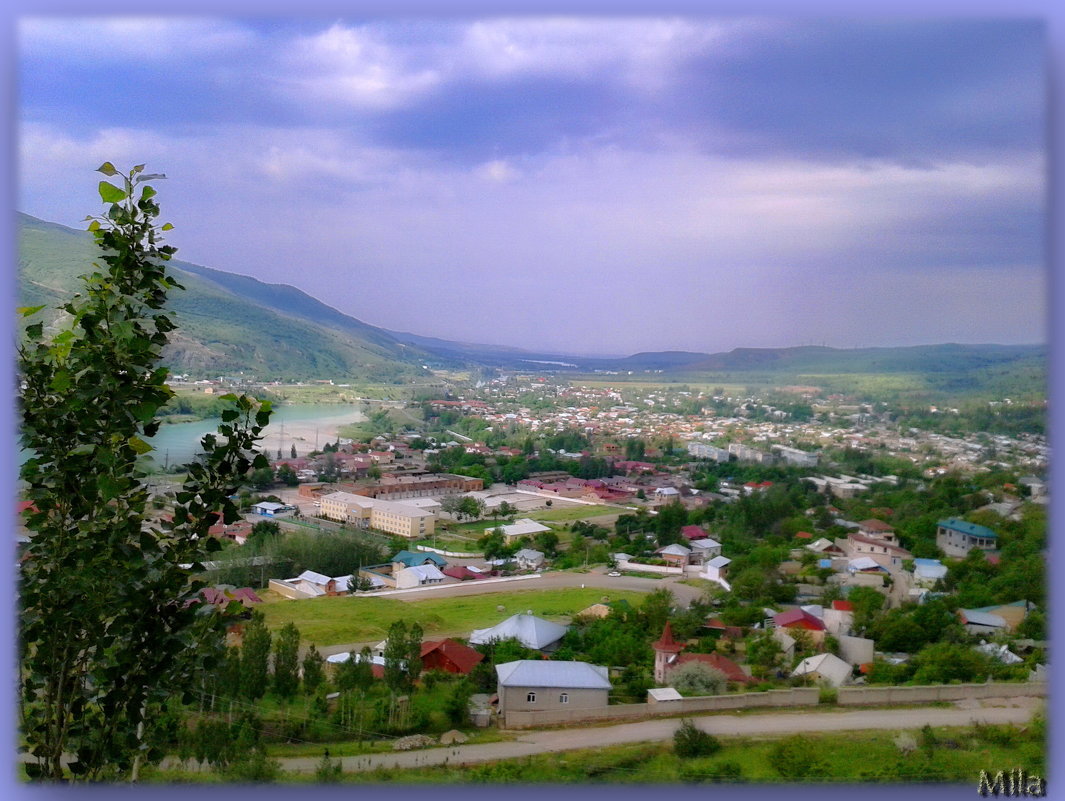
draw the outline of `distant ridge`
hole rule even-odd
[[[938,386],[963,387],[983,384],[1012,370],[1021,371],[1028,382],[1045,380],[1046,345],[949,344],[845,349],[809,345],[779,348],[737,348],[729,352],[645,351],[622,357],[589,357],[449,340],[377,328],[328,305],[296,288],[176,260],[170,263],[187,291],[173,293],[171,304],[178,327],[164,355],[173,370],[201,375],[247,373],[261,380],[303,378],[355,378],[406,383],[428,375],[422,365],[439,366],[477,365],[526,371],[631,373],[654,372],[674,381],[792,375],[812,379],[820,375],[910,373],[941,376]],[[19,305],[54,307],[78,289],[77,276],[88,271],[98,254],[90,234],[16,212],[19,235]]]

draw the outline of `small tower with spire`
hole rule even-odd
[[[658,641],[651,644],[655,654],[654,673],[654,680],[657,685],[665,684],[665,675],[672,662],[685,645],[675,641],[672,634],[671,625],[667,620],[662,634]]]

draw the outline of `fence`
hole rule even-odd
[[[619,570],[628,570],[642,572],[656,573],[670,575],[683,575],[685,571],[683,567],[676,567],[661,565],[651,565],[623,560],[621,560],[616,563]]]
[[[1047,686],[1044,682],[1004,683],[989,683],[978,684],[954,684],[914,686],[856,687],[840,687],[837,691],[837,703],[842,706],[904,704],[924,703],[989,698],[1039,697],[1046,696]]]
[[[483,553],[453,552],[429,546],[419,544],[414,547],[418,551],[435,553],[444,556],[456,558],[479,558],[483,557]]]
[[[510,728],[522,728],[594,721],[619,720],[703,712],[755,708],[813,706],[819,703],[820,688],[810,687],[752,693],[743,693],[686,698],[678,700],[653,703],[619,705],[590,709],[569,709],[530,711],[506,711],[505,716],[505,727]]]

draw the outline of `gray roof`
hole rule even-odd
[[[1007,622],[1000,616],[985,612],[972,609],[960,609],[959,612],[963,614],[967,624],[979,625],[998,628],[1004,628]]]
[[[598,666],[583,662],[563,661],[519,660],[495,666],[500,687],[532,687],[586,689],[610,689],[611,685],[608,679],[608,669],[603,666]]]
[[[517,614],[488,629],[474,630],[469,637],[469,643],[473,645],[511,638],[515,638],[528,648],[540,650],[560,640],[566,633],[568,627],[526,614]]]

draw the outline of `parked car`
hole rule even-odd
[[[607,574],[610,577],[620,577],[621,573],[618,571],[612,571]]]

